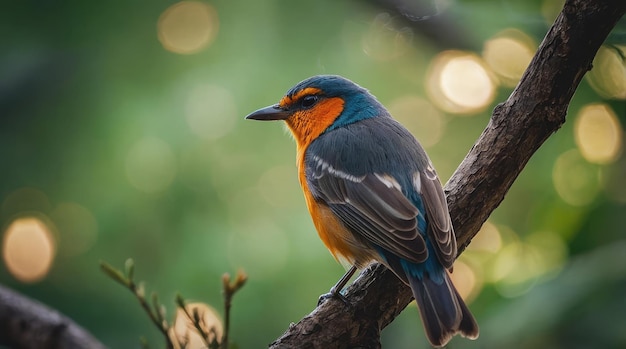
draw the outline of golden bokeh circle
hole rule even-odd
[[[180,54],[190,54],[197,53],[211,44],[214,40],[218,32],[219,24],[217,13],[215,9],[210,5],[206,3],[194,1],[182,1],[172,5],[162,13],[157,23],[158,39],[166,50]]]
[[[623,133],[621,125],[617,116],[614,112],[607,104],[601,103],[593,103],[582,108],[578,114],[574,126],[574,134],[576,143],[581,154],[588,162],[599,164],[609,164],[614,162],[621,155],[623,140]]]
[[[45,223],[41,217],[35,216],[25,216],[13,220],[10,225],[6,228],[3,239],[2,256],[5,263],[10,274],[22,282],[27,283],[31,283],[39,281],[47,275],[52,265],[55,254],[55,245],[54,238],[49,225]]]
[[[485,42],[482,55],[485,61],[497,76],[503,85],[509,87],[514,87],[519,81],[531,60],[536,49],[536,45],[531,37],[520,31],[515,29],[506,29]]]
[[[461,51],[444,51],[434,58],[427,72],[426,89],[431,100],[436,106],[447,112],[462,115],[470,115],[484,110],[490,105],[495,97],[496,87],[496,80],[492,77],[493,73],[480,57],[473,53]]]

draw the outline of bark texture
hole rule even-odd
[[[460,253],[464,250],[491,213],[502,201],[509,188],[535,152],[565,121],[568,105],[584,74],[590,69],[595,54],[611,30],[626,11],[626,0],[568,0],[544,39],[518,85],[507,100],[495,108],[490,122],[445,187],[452,220],[454,224]],[[380,265],[374,265],[364,271],[347,290],[348,304],[332,298],[322,303],[311,313],[296,324],[292,324],[284,334],[271,344],[269,348],[380,348],[380,331],[394,319],[412,299],[411,291],[389,271]]]

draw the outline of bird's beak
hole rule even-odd
[[[288,118],[291,114],[291,113],[281,108],[277,105],[272,105],[258,110],[251,113],[245,117],[245,119],[260,120],[264,121],[271,120],[284,120]]]

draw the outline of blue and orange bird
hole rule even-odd
[[[378,261],[394,272],[403,282],[410,286],[417,303],[428,340],[435,347],[442,347],[456,334],[473,339],[478,337],[478,325],[449,278],[446,269],[451,269],[457,253],[457,247],[453,228],[442,186],[434,168],[425,151],[409,131],[396,121],[378,100],[365,89],[340,76],[322,75],[304,80],[289,90],[278,104],[257,110],[245,118],[257,120],[284,120],[297,142],[297,169],[308,209],[321,239],[336,259],[348,261],[353,266],[331,290],[331,294],[338,295],[357,268],[362,268],[372,261]]]

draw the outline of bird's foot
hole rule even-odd
[[[341,278],[335,285],[331,288],[329,293],[321,295],[318,300],[318,307],[327,300],[331,298],[337,298],[343,302],[347,306],[351,306],[348,300],[341,292],[344,287],[356,271],[358,269],[353,265]]]
[[[323,294],[319,297],[317,306],[318,305],[319,306],[326,302],[328,300],[334,298],[341,300],[346,306],[350,306],[350,304],[348,300],[341,292],[341,290],[339,290],[334,287],[332,287],[329,293]]]

